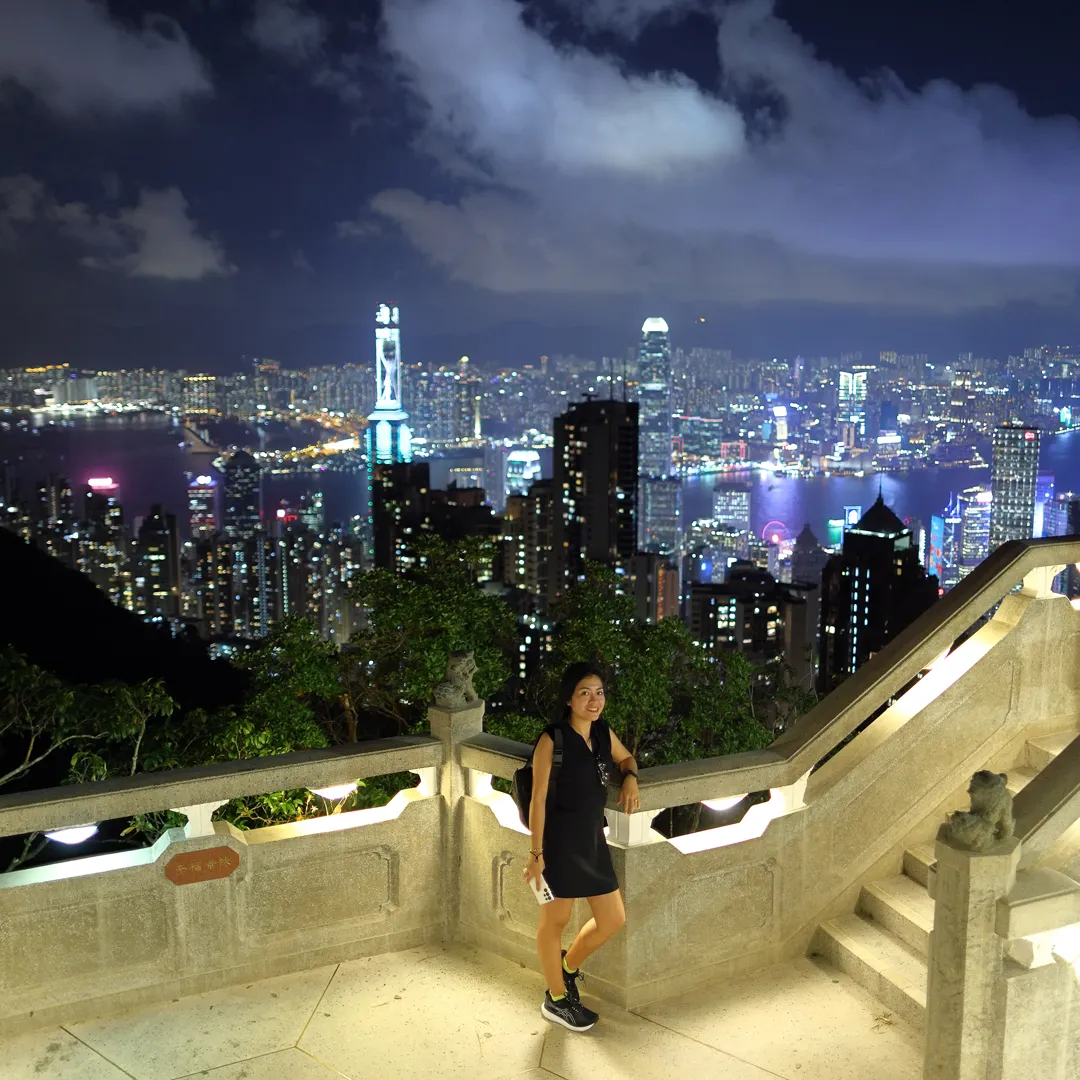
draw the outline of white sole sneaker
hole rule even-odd
[[[559,1025],[573,1032],[578,1033],[584,1032],[590,1030],[595,1026],[595,1021],[583,1027],[574,1026],[567,1022],[564,1018],[553,1012],[548,1012],[546,1000],[541,1007],[541,1014],[544,1019],[548,1021]]]

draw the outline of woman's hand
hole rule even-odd
[[[534,857],[530,852],[527,857],[527,863],[522,875],[527,883],[535,883],[536,888],[540,888],[540,880],[544,870],[544,858],[542,852],[538,857]]]
[[[629,814],[634,812],[640,808],[640,798],[637,778],[633,776],[626,776],[622,783],[619,797],[617,801],[623,812]]]

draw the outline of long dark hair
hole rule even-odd
[[[554,723],[568,723],[571,712],[569,702],[577,686],[583,679],[594,676],[600,679],[606,690],[607,676],[601,668],[590,662],[578,662],[568,665],[563,674],[560,683],[554,709]]]

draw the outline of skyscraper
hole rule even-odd
[[[670,554],[679,550],[681,539],[681,519],[682,485],[678,478],[643,477],[640,481],[639,515],[641,520],[640,549],[645,552]]]
[[[1014,539],[1028,539],[1034,537],[1036,495],[1040,442],[1040,433],[1038,429],[1022,425],[1007,424],[993,431],[993,459],[991,484],[993,497],[990,526],[989,551],[993,552],[1001,544]]]
[[[927,575],[920,563],[911,532],[880,497],[858,522],[844,533],[842,553],[830,559],[823,572],[821,602],[821,635],[818,689],[823,695],[856,670],[933,604],[938,595],[938,579]]]
[[[624,569],[635,550],[637,537],[636,502],[638,484],[639,404],[592,399],[571,406],[569,410],[554,420],[554,493],[552,581],[550,596],[555,597],[584,575],[586,561],[596,561]]]
[[[133,583],[133,609],[136,614],[150,622],[167,622],[179,615],[180,579],[179,541],[175,516],[165,513],[160,505],[154,505],[149,516],[142,521],[135,545],[132,571]]]
[[[668,477],[671,472],[672,435],[671,380],[671,355],[668,324],[661,318],[647,318],[642,326],[642,335],[639,350],[639,474],[643,477]]]
[[[818,540],[807,522],[797,537],[794,544],[791,560],[791,579],[793,583],[810,584],[820,587],[822,573],[829,557]]]
[[[724,484],[715,486],[713,497],[713,519],[715,524],[728,532],[740,558],[748,558],[751,529],[751,489],[749,485],[741,484]]]
[[[838,420],[852,423],[860,434],[865,434],[865,411],[867,395],[867,372],[854,370],[839,372]]]
[[[374,514],[372,496],[374,488],[376,466],[410,462],[412,458],[412,432],[405,422],[409,418],[401,404],[401,374],[402,370],[399,307],[383,303],[377,309],[375,321],[375,357],[376,399],[375,408],[368,418],[368,426],[365,433],[368,491],[368,551],[374,553]]]
[[[205,474],[193,477],[189,480],[187,492],[189,535],[192,541],[206,540],[212,537],[218,530],[217,489],[217,482],[211,475]]]
[[[639,536],[638,545],[644,552],[671,553],[680,547],[681,481],[672,476],[673,411],[671,354],[668,325],[663,318],[649,318],[643,323],[638,358],[639,388],[638,470],[640,478],[638,501]]]
[[[223,519],[224,531],[227,536],[234,539],[249,539],[262,529],[261,469],[254,458],[245,451],[239,451],[230,458],[224,469],[224,498]]]
[[[958,499],[960,523],[960,544],[958,578],[962,579],[972,572],[989,554],[989,544],[993,496],[986,487],[976,486],[962,492]]]

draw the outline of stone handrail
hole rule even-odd
[[[1028,869],[1036,864],[1056,840],[1080,818],[1080,737],[1074,739],[1059,755],[1048,763],[1014,798],[1015,835],[1021,843],[1020,869]]]
[[[956,639],[1036,570],[1080,563],[1080,538],[1049,538],[1005,543],[860,669],[830,693],[765,750],[641,769],[639,780],[642,812],[794,785],[842,741],[953,645]],[[462,766],[509,779],[530,753],[528,745],[485,734],[460,746]],[[615,808],[616,794],[610,794],[609,807]]]
[[[314,750],[196,767],[145,773],[90,783],[27,791],[0,796],[0,837],[71,827],[173,808],[227,801],[239,797],[303,787],[320,788],[389,773],[439,767],[444,761],[444,745],[437,739],[426,736],[404,736],[333,748]]]

